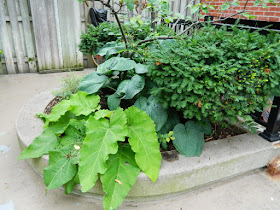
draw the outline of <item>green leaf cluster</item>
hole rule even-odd
[[[121,33],[117,23],[113,22],[112,23],[108,22],[103,22],[96,27],[91,24],[88,25],[86,32],[82,32],[81,37],[80,35],[81,41],[79,45],[79,50],[85,54],[106,56],[107,58],[112,55],[117,54],[126,48],[123,42]],[[144,40],[145,38],[153,36],[166,35],[170,30],[170,28],[164,25],[156,26],[155,30],[152,29],[149,22],[140,22],[136,20],[132,19],[133,20],[129,21],[122,25],[125,34],[129,42],[133,45],[134,41],[136,43],[140,40]]]
[[[112,57],[97,67],[97,71],[87,75],[83,79],[79,86],[79,90],[87,92],[89,94],[97,93],[101,91],[105,88],[108,88],[114,91],[114,94],[108,96],[107,100],[108,106],[110,110],[115,110],[120,106],[121,100],[130,100],[135,98],[141,91],[144,92],[145,90],[145,78],[144,74],[148,72],[148,68],[145,64],[137,63],[135,61],[128,58],[120,57]]]
[[[133,106],[125,110],[118,108],[114,111],[100,109],[100,97],[93,94],[89,95],[85,92],[80,92],[72,95],[69,100],[64,100],[54,107],[50,115],[40,114],[45,122],[45,129],[21,154],[19,159],[37,158],[49,153],[49,165],[44,170],[44,181],[48,189],[53,189],[64,185],[66,194],[70,194],[76,184],[80,184],[83,192],[86,192],[94,186],[99,176],[105,193],[103,201],[104,209],[116,209],[123,201],[136,181],[138,175],[142,170],[154,183],[157,179],[161,163],[161,155],[154,122],[146,113]]]
[[[80,37],[81,41],[79,45],[79,49],[82,53],[86,54],[95,55],[102,46],[108,42],[116,41],[120,41],[119,38],[121,35],[120,31],[116,23],[103,22],[96,27],[94,25],[90,24],[88,26],[86,33],[82,32]]]
[[[221,121],[226,118],[233,122],[236,120],[236,116],[245,116],[253,112],[258,111],[267,104],[268,98],[272,95],[280,95],[279,88],[280,74],[279,70],[280,60],[280,34],[272,33],[266,36],[260,35],[257,31],[253,32],[245,30],[241,30],[233,26],[229,32],[225,27],[219,29],[209,26],[205,26],[194,34],[184,40],[170,41],[163,41],[156,43],[150,47],[150,53],[147,57],[148,63],[150,67],[148,75],[152,81],[156,83],[156,87],[153,88],[152,93],[157,96],[159,101],[165,108],[170,107],[176,108],[177,111],[181,111],[186,119],[199,119],[207,118],[213,121]]]

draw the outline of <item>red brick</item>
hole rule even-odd
[[[261,5],[259,11],[269,11],[269,8],[262,8]]]
[[[254,15],[263,16],[264,14],[264,12],[258,12],[260,11],[256,12],[253,12]]]
[[[275,16],[275,12],[264,12],[264,15],[267,16]]]
[[[280,12],[275,12],[275,15],[273,16],[280,18]]]
[[[268,19],[269,21],[278,22],[279,20],[279,18],[275,17],[269,17]]]
[[[274,7],[270,7],[269,10],[270,11],[280,11],[280,6],[276,7],[275,5]]]
[[[258,11],[259,9],[259,7],[251,7],[247,10],[251,11],[255,10],[253,11]]]
[[[255,19],[259,20],[268,21],[269,18],[267,17],[258,17]]]

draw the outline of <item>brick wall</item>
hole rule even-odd
[[[280,6],[276,6],[272,4],[268,4],[268,8],[262,8],[262,6],[253,6],[253,5],[255,1],[254,0],[250,0],[247,4],[246,10],[256,17],[255,21],[256,20],[268,21],[279,22],[280,22]],[[216,16],[220,17],[223,11],[221,12],[217,11],[220,9],[221,5],[225,3],[227,1],[223,0],[201,0],[201,3],[209,4],[217,6],[216,10],[210,10],[208,14],[202,13],[204,12],[200,13],[203,15]],[[243,10],[244,5],[246,1],[242,0],[240,0],[240,6],[238,7],[233,7],[229,9],[224,11],[222,17],[227,17],[240,11]],[[280,4],[279,0],[276,1],[276,3]],[[234,18],[238,18],[240,16],[234,16]],[[245,17],[241,17],[242,19],[246,19]]]

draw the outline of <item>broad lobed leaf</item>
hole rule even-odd
[[[94,72],[85,76],[79,86],[79,91],[83,91],[89,93],[87,94],[92,94],[98,92],[100,89],[109,79],[108,77],[104,75],[100,75],[95,72]]]
[[[123,201],[129,192],[131,188],[135,183],[137,179],[137,177],[140,172],[140,170],[137,165],[134,158],[134,153],[131,149],[129,145],[125,144],[121,144],[123,145],[119,145],[119,151],[115,154],[110,156],[107,162],[107,166],[108,168],[106,172],[100,176],[101,181],[102,183],[103,191],[106,193],[103,199],[103,205],[105,210],[110,209],[116,209]]]
[[[133,151],[136,153],[135,158],[136,162],[141,170],[154,182],[156,181],[158,176],[161,163],[161,154],[159,149],[159,145],[157,135],[155,129],[155,125],[152,119],[143,111],[133,106],[125,110],[126,115],[127,117],[129,142]]]
[[[71,157],[68,157],[69,151],[67,150],[61,150],[57,151],[50,151],[49,154],[50,157],[49,166],[44,169],[44,182],[46,185],[48,190],[49,189],[55,189],[68,182],[76,175],[77,171],[77,166],[71,162]]]
[[[40,136],[39,136],[24,150],[22,152],[18,159],[20,160],[23,159],[37,158],[42,156],[50,151],[55,149],[59,144],[58,140],[58,136],[62,134],[68,126],[72,115],[69,111],[65,115],[60,118],[58,122],[53,123],[46,128],[42,133]]]
[[[103,174],[107,169],[106,162],[110,154],[115,154],[118,150],[118,141],[125,141],[125,137],[127,136],[127,126],[126,128],[127,121],[126,116],[124,112],[121,108],[119,108],[111,115],[110,120],[103,118],[97,120],[93,117],[90,117],[87,123],[87,131],[83,146],[80,153],[80,159],[79,176],[82,187],[82,191],[85,192],[94,186],[99,174]]]
[[[157,102],[155,97],[151,96],[148,99],[144,97],[142,97],[138,98],[134,105],[139,109],[145,111],[152,119],[156,125],[156,131],[158,131],[165,125],[167,121],[168,115],[167,111],[163,108],[163,106],[158,103]]]
[[[192,121],[188,121],[184,127],[184,125],[180,123],[176,125],[173,131],[173,135],[175,139],[173,143],[178,152],[187,157],[200,156],[200,153],[201,155],[204,144],[204,134],[202,131],[201,126],[199,126],[196,122]]]

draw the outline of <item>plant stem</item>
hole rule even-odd
[[[124,33],[124,31],[122,27],[117,13],[114,9],[110,4],[110,0],[107,1],[107,3],[104,2],[104,0],[99,0],[102,4],[110,9],[114,15],[118,24],[120,30],[124,41],[125,43],[126,49],[128,49],[127,42],[128,44],[126,37]]]
[[[117,90],[116,89],[111,87],[107,85],[108,86],[104,86],[116,92]]]
[[[169,37],[165,36],[167,37],[157,37],[145,40],[140,41],[137,45],[136,47],[137,47],[143,44],[144,43],[153,41],[163,39],[161,40],[172,39],[178,39],[180,38],[175,36]]]
[[[91,57],[93,61],[97,68],[99,66],[95,59],[94,60],[94,56],[92,54]]]

